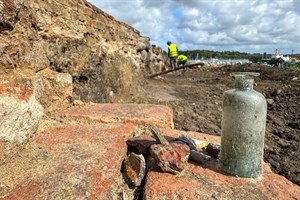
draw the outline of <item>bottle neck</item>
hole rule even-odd
[[[255,79],[244,76],[239,76],[235,77],[235,89],[242,90],[249,90],[253,89],[254,80]]]

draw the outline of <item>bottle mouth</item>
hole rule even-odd
[[[260,74],[261,73],[251,72],[233,72],[229,75],[235,79],[235,88],[239,90],[249,90],[253,89],[254,79],[254,78],[259,76]]]
[[[233,72],[229,74],[231,75],[230,76],[235,78],[240,77],[247,78],[245,79],[251,78],[249,79],[254,78],[260,76],[260,73],[254,72]]]

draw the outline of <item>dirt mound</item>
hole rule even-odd
[[[254,88],[266,97],[268,104],[268,108],[264,158],[270,163],[275,172],[286,177],[300,186],[300,151],[299,147],[300,139],[300,108],[299,104],[300,100],[300,72],[289,70],[285,68],[272,68],[256,64],[246,64],[244,65],[226,66],[212,70],[189,70],[182,76],[180,71],[168,74],[149,80],[148,84],[145,89],[145,96],[141,96],[137,102],[157,103],[171,106],[174,111],[174,121],[176,129],[187,130],[209,133],[215,135],[220,135],[221,131],[222,105],[223,92],[234,87],[234,80],[229,76],[230,72],[239,71],[250,71],[259,72],[261,76],[256,79]]]

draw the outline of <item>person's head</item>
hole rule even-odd
[[[171,45],[172,44],[170,40],[169,42],[168,40],[167,45]]]

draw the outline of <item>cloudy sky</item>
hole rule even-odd
[[[167,49],[166,41],[171,41],[177,44],[179,50],[192,50],[196,49],[205,50],[228,51],[238,51],[252,53],[273,53],[277,47],[282,54],[300,53],[300,0],[87,0],[102,10],[108,13],[118,20],[126,23],[132,26],[141,32],[141,35],[150,37],[151,43],[161,47],[165,50]]]

